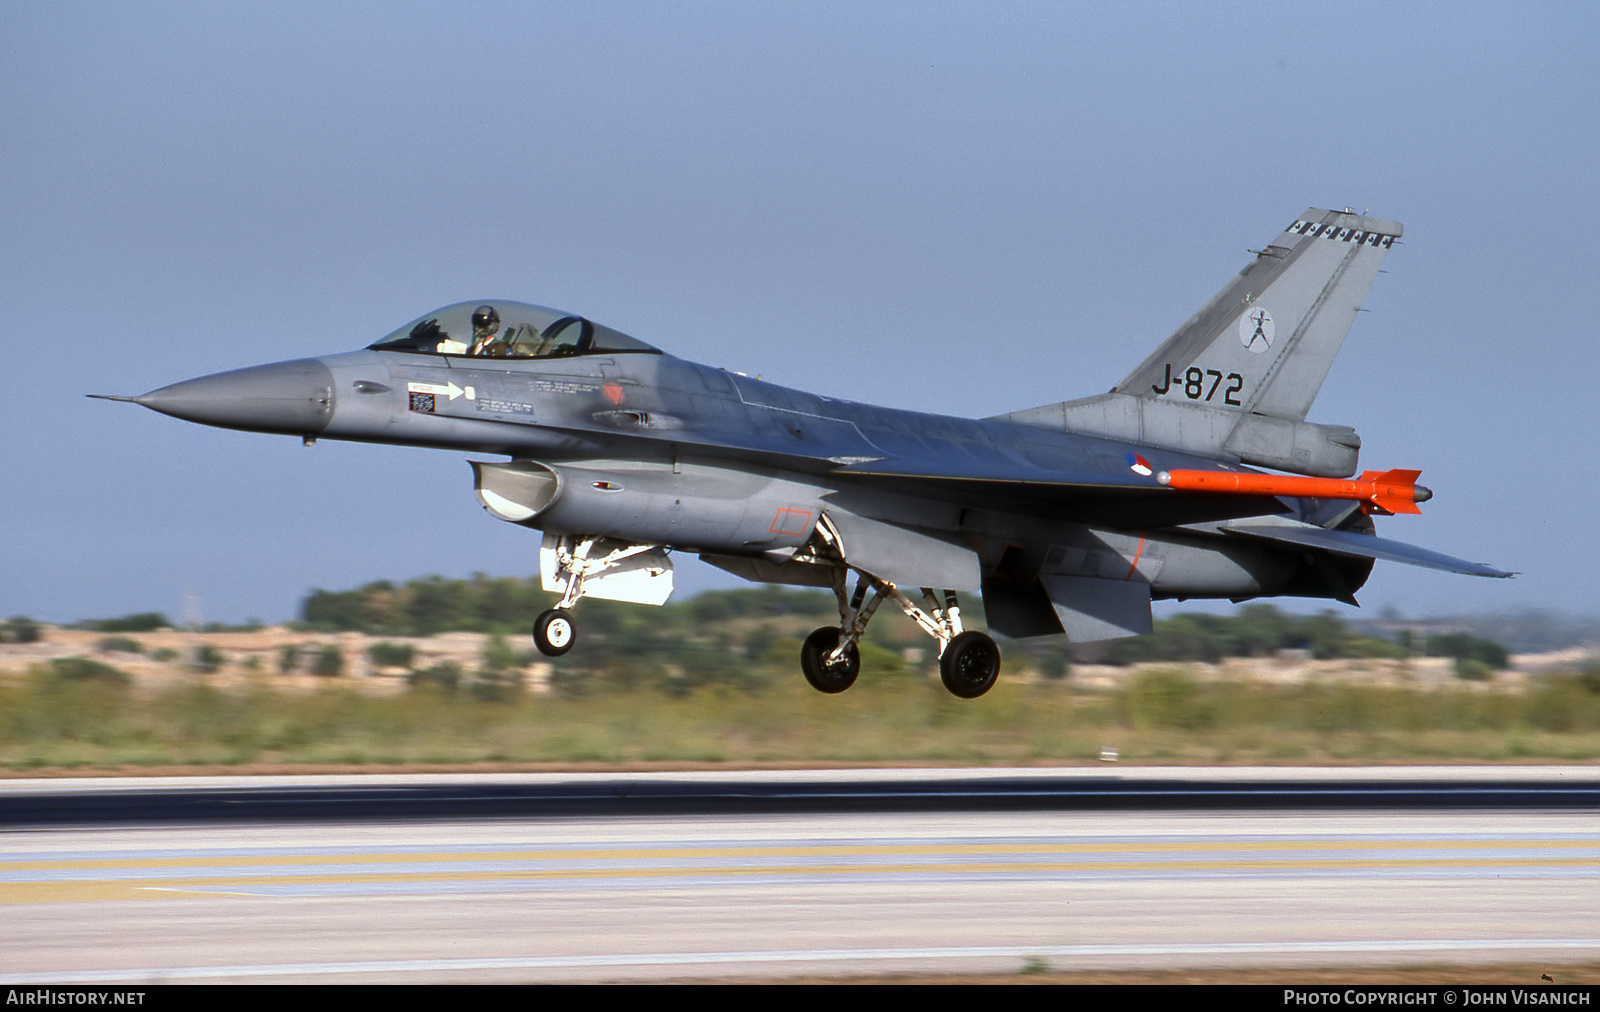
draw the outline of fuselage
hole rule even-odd
[[[1288,593],[1327,597],[1326,580],[1308,569],[1304,553],[1221,535],[1214,526],[1233,517],[1291,512],[1280,500],[1263,497],[1192,497],[1158,487],[1151,470],[1229,466],[1212,458],[1039,427],[896,409],[816,395],[677,358],[648,347],[550,358],[504,358],[377,348],[224,373],[173,385],[139,399],[149,407],[206,424],[327,439],[452,449],[540,463],[557,475],[557,498],[520,523],[555,533],[593,532],[720,557],[761,556],[798,549],[828,506],[961,540],[975,549],[985,591],[1028,586],[1041,571],[1148,584],[1154,597],[1246,597]],[[1369,560],[1333,558],[1347,587],[1359,587],[1372,566]]]

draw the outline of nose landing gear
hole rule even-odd
[[[560,608],[547,610],[539,615],[534,625],[532,635],[538,650],[547,656],[560,656],[566,654],[576,642],[576,628],[571,612]]]
[[[555,607],[540,614],[531,632],[537,649],[546,656],[556,657],[566,654],[577,641],[576,624],[571,610],[584,595],[660,605],[671,592],[671,565],[660,545],[629,544],[599,537],[546,535],[541,561],[545,590],[562,590],[562,597]]]

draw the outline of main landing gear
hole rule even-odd
[[[854,643],[839,651],[841,630],[834,627],[824,627],[816,630],[807,637],[802,646],[801,655],[802,670],[807,681],[819,691],[832,694],[842,692],[853,685],[859,672],[860,662],[859,650]]]
[[[841,626],[819,628],[807,637],[801,649],[801,668],[808,682],[819,691],[838,694],[854,684],[860,667],[858,643],[876,609],[886,599],[894,601],[921,628],[940,643],[940,677],[947,690],[961,698],[977,698],[993,687],[1000,670],[1000,652],[992,638],[980,631],[963,630],[956,593],[945,589],[942,600],[932,588],[922,588],[923,604],[912,601],[894,584],[860,572],[853,594],[846,595],[846,570],[835,568],[834,589],[840,610]]]

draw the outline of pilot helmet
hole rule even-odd
[[[472,326],[475,334],[489,333],[498,331],[500,323],[500,317],[492,305],[481,305],[472,313]]]

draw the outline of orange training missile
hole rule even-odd
[[[1354,500],[1362,502],[1364,511],[1374,507],[1386,513],[1421,513],[1416,504],[1432,498],[1431,490],[1415,483],[1421,471],[1396,469],[1384,472],[1366,471],[1357,479],[1336,479],[1266,474],[1181,469],[1160,472],[1156,479],[1163,485],[1180,490]]]

